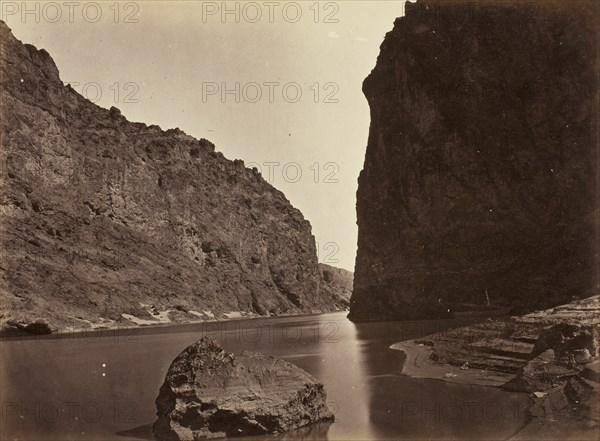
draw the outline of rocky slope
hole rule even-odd
[[[357,204],[359,234],[354,287],[350,310],[351,320],[401,319],[444,315],[462,303],[510,306],[522,311],[552,306],[588,296],[598,284],[598,63],[598,3],[594,1],[557,1],[535,2],[507,1],[452,2],[433,0],[406,3],[406,16],[398,19],[382,45],[376,67],[362,86],[371,108],[371,126],[364,167],[360,175]]]
[[[265,354],[245,352],[238,354],[228,354],[214,341],[205,337],[188,347],[178,355],[171,365],[156,401],[158,419],[152,428],[157,441],[172,441],[255,435],[286,432],[323,420],[333,420],[333,413],[328,409],[324,387],[305,371],[291,363]]]
[[[219,318],[232,311],[259,315],[334,310],[346,304],[334,290],[324,289],[309,221],[255,171],[245,168],[242,160],[229,161],[206,139],[197,140],[176,129],[164,131],[157,127],[128,121],[117,108],[103,109],[89,102],[60,80],[58,70],[48,52],[17,41],[4,23],[0,21],[0,85],[1,189],[0,198],[2,323],[12,320],[28,322],[44,318],[53,328],[69,326],[80,328],[118,324],[151,323]]]
[[[323,280],[321,287],[329,296],[340,299],[337,301],[345,307],[349,306],[353,285],[353,273],[344,269],[333,267],[327,264],[319,263],[320,272]]]

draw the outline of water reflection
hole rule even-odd
[[[519,407],[526,398],[498,390],[476,388],[427,380],[415,380],[400,375],[403,358],[401,352],[389,350],[389,345],[397,341],[438,331],[457,322],[373,323],[354,325],[345,318],[345,312],[318,316],[264,319],[128,331],[127,337],[102,335],[92,338],[74,335],[69,338],[5,341],[0,343],[2,392],[3,398],[2,422],[4,438],[51,440],[152,440],[151,426],[155,419],[155,399],[170,364],[180,351],[203,336],[213,336],[228,352],[257,351],[281,357],[305,369],[325,385],[329,405],[336,415],[336,422],[318,424],[285,434],[253,439],[360,440],[368,439],[469,437],[489,438],[491,433],[507,437],[519,427],[524,416],[511,410]],[[475,407],[473,416],[466,413],[470,406]],[[486,402],[472,403],[479,397],[485,397]],[[455,416],[457,404],[462,414]]]

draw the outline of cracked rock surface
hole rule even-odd
[[[153,427],[155,438],[160,441],[178,441],[287,432],[322,420],[333,420],[333,415],[327,406],[325,388],[305,371],[289,362],[265,354],[246,352],[239,354],[228,354],[213,340],[205,337],[188,347],[175,358],[168,371],[156,402],[158,418]]]

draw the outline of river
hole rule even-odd
[[[228,352],[259,351],[281,357],[305,369],[325,385],[329,405],[337,418],[334,423],[316,425],[280,436],[261,438],[352,440],[383,439],[506,439],[517,432],[526,422],[527,395],[491,388],[447,383],[439,380],[414,379],[401,375],[403,353],[389,349],[390,344],[466,324],[466,321],[447,320],[353,324],[345,318],[346,312],[313,316],[266,318],[223,322],[78,334],[73,333],[42,338],[6,338],[0,343],[1,359],[0,386],[2,405],[1,440],[116,440],[121,441],[152,440],[151,426],[155,419],[155,399],[171,362],[185,347],[203,336],[213,336]]]

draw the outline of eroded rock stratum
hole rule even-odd
[[[396,20],[394,29],[386,35],[375,69],[365,81],[363,88],[371,109],[371,125],[364,167],[359,179],[357,206],[359,234],[353,294],[350,310],[352,320],[400,319],[439,316],[461,308],[461,304],[511,306],[518,312],[547,307],[592,295],[598,287],[598,56],[598,3],[594,1],[490,1],[468,2],[421,0],[406,4],[406,16]]]
[[[267,183],[256,170],[247,169],[241,160],[229,161],[206,139],[197,140],[177,129],[163,131],[159,127],[130,122],[115,108],[108,110],[94,105],[60,80],[58,70],[49,53],[18,41],[4,23],[0,21],[0,81],[1,191],[0,198],[2,323],[12,320],[28,323],[43,317],[53,328],[97,326],[121,323],[132,325],[131,317],[147,323],[219,318],[232,311],[259,315],[334,310],[348,303],[330,289],[323,290],[311,226],[280,192]]]

